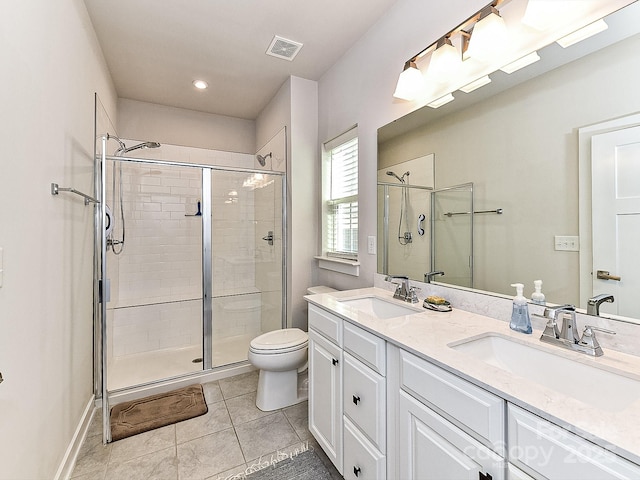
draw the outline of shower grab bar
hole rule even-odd
[[[73,188],[69,188],[61,187],[56,183],[51,183],[51,195],[57,195],[61,192],[68,192],[73,193],[80,196],[84,198],[84,204],[87,205],[91,203],[99,204],[100,202],[94,198],[77,190]]]
[[[503,214],[503,209],[501,208],[497,208],[499,209],[491,210],[475,211],[472,213],[476,214],[481,214],[490,213],[499,214],[497,215]],[[472,212],[448,212],[444,214],[445,216],[450,217],[457,215],[470,215],[471,213]]]

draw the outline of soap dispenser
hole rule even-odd
[[[531,295],[531,299],[534,304],[542,305],[546,305],[545,296],[541,291],[542,285],[542,280],[535,280],[534,283],[535,292]]]
[[[517,295],[513,300],[513,306],[510,324],[511,329],[522,333],[531,334],[532,332],[532,328],[529,314],[527,301],[523,294],[524,285],[520,283],[511,284],[511,286],[516,288]]]

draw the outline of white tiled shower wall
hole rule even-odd
[[[201,198],[201,172],[199,168],[133,164],[123,164],[123,186],[126,226],[126,243],[123,253],[118,256],[108,252],[108,269],[111,281],[111,301],[108,305],[107,321],[110,327],[109,355],[119,356],[167,348],[179,348],[202,343],[201,281],[201,217],[193,215]],[[214,172],[212,186],[212,248],[214,338],[242,335],[255,336],[265,329],[279,328],[280,310],[264,302],[256,281],[256,271],[268,281],[261,281],[268,300],[275,289],[280,300],[281,260],[272,257],[280,244],[264,249],[261,238],[268,232],[256,231],[255,192],[268,198],[260,198],[260,207],[274,211],[274,193],[264,194],[269,188],[248,188],[246,184],[257,180],[255,175],[230,172]],[[137,151],[135,156],[170,160],[254,168],[254,157],[250,155],[164,145],[159,149]],[[107,178],[108,204],[113,204],[111,188],[112,169],[109,165]],[[278,189],[275,209],[279,217],[280,193]],[[277,279],[273,274],[263,272],[275,267]],[[116,237],[122,230],[116,226]],[[278,321],[269,321],[272,315]]]

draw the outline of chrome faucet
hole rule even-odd
[[[551,308],[545,308],[543,317],[547,318],[547,324],[540,338],[542,342],[553,344],[593,356],[602,356],[603,352],[595,336],[594,330],[610,334],[616,334],[613,331],[597,327],[586,325],[581,337],[576,331],[576,326],[575,307],[569,304]],[[562,326],[560,331],[557,326],[557,321],[562,315]]]
[[[601,294],[593,297],[588,300],[587,307],[587,315],[598,316],[600,315],[599,309],[601,304],[605,302],[612,303],[614,302],[614,296],[610,294]]]
[[[415,303],[419,302],[416,292],[417,288],[418,287],[410,286],[409,279],[407,276],[393,275],[389,275],[385,277],[385,281],[390,282],[396,284],[396,289],[394,294],[394,298],[403,300],[403,301],[411,303]],[[396,282],[393,280],[401,280],[401,283]]]
[[[427,283],[431,283],[435,276],[440,275],[444,276],[445,275],[444,271],[432,271],[424,274],[424,282]]]

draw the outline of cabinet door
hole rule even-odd
[[[535,476],[553,479],[558,478],[569,480],[636,480],[640,478],[640,467],[590,442],[583,438],[514,405],[508,404],[508,431],[510,460],[513,464]]]
[[[503,459],[469,435],[439,415],[404,392],[400,392],[399,405],[399,478],[407,480],[477,480],[487,473],[494,480],[503,480],[505,475],[505,464]]]
[[[343,470],[342,465],[343,454],[342,437],[342,418],[343,414],[342,401],[342,350],[310,328],[308,349],[309,355],[309,403],[309,429],[318,442],[337,469],[342,474]]]

